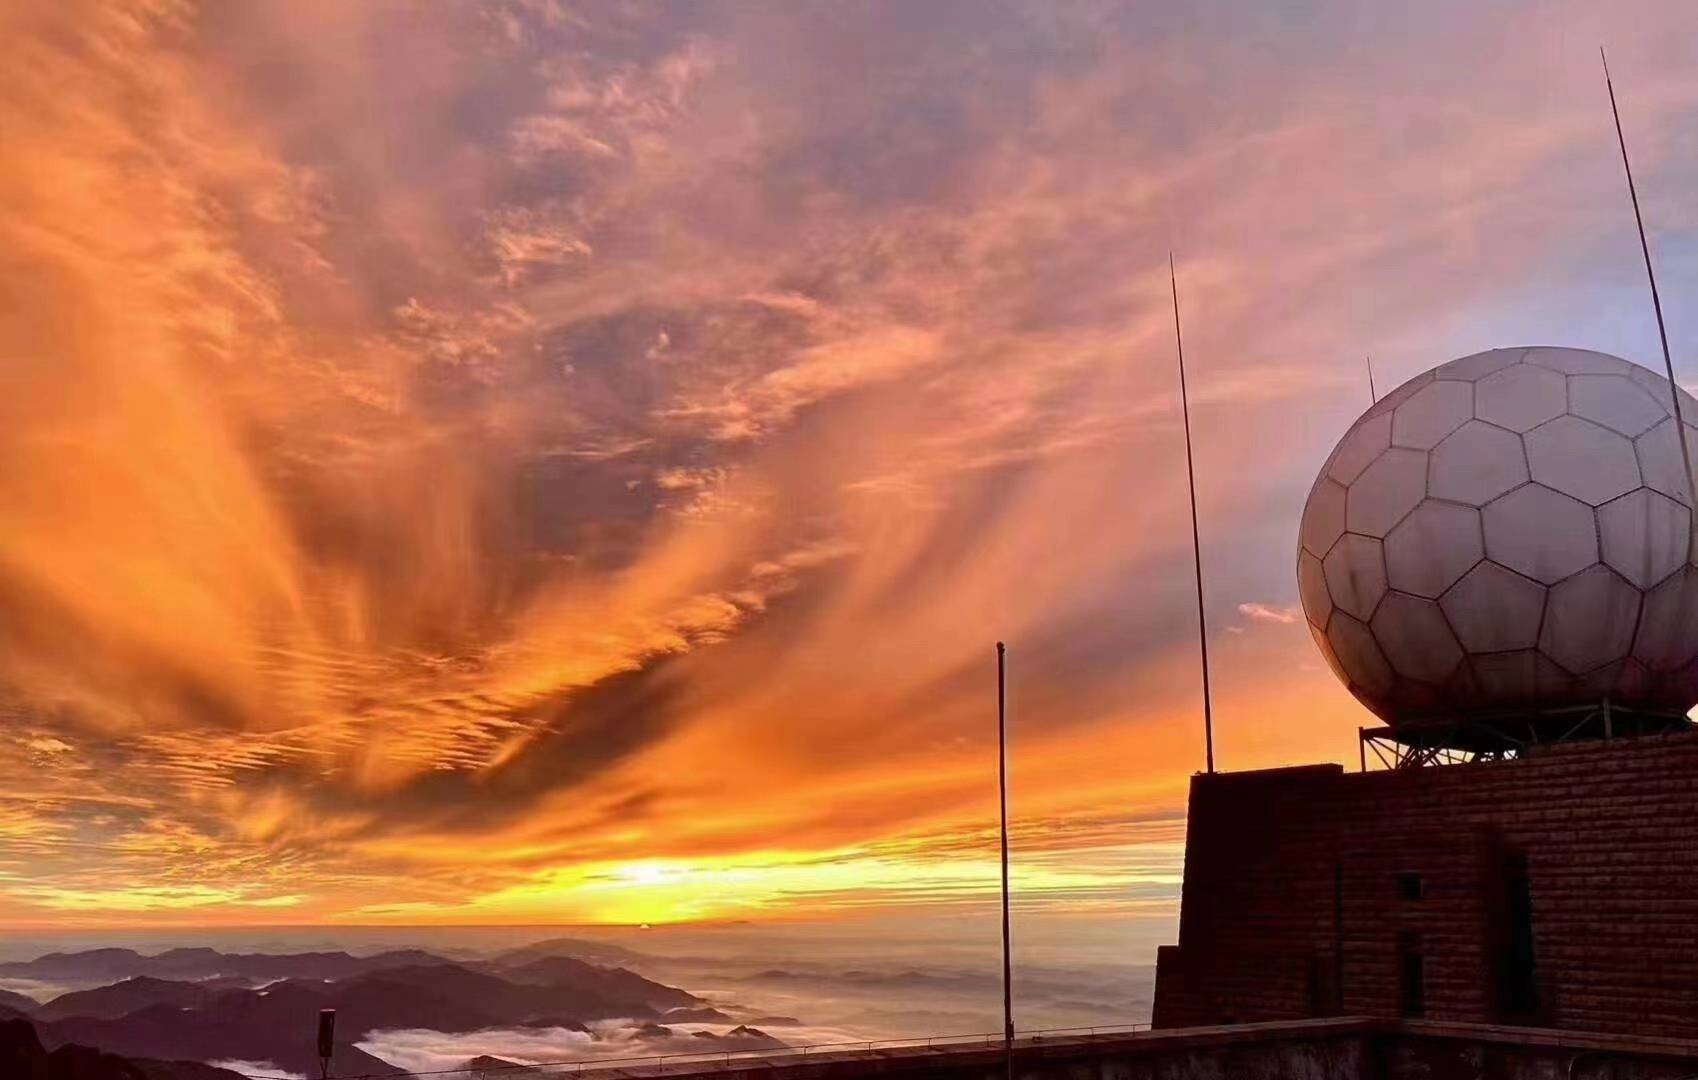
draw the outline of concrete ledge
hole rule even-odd
[[[1698,1040],[1650,1038],[1479,1024],[1340,1017],[1309,1020],[1016,1039],[1015,1072],[1028,1080],[1081,1077],[1306,1077],[1312,1080],[1398,1080],[1462,1075],[1490,1059],[1493,1075],[1516,1080],[1567,1074],[1583,1057],[1608,1057],[1612,1076],[1658,1078],[1698,1073]],[[921,1075],[947,1080],[991,1080],[1002,1077],[1006,1059],[1002,1045],[958,1044],[794,1053],[652,1065],[586,1066],[570,1071],[597,1080],[644,1080],[698,1076],[738,1080],[835,1080],[848,1077]]]
[[[1565,1031],[1556,1029],[1407,1020],[1375,1022],[1377,1030],[1390,1034],[1455,1041],[1470,1041],[1521,1046],[1579,1050],[1672,1061],[1698,1061],[1698,1040]]]
[[[817,1078],[925,1072],[930,1075],[1000,1073],[1005,1059],[1004,1047],[999,1044],[954,1044],[803,1053],[776,1052],[765,1056],[601,1068],[587,1067],[573,1072],[600,1079],[688,1076]],[[1357,1041],[1374,1029],[1374,1022],[1362,1016],[1196,1028],[1021,1038],[1013,1043],[1018,1071],[1040,1073],[1064,1069],[1083,1061],[1125,1057],[1162,1057],[1191,1051],[1315,1041]]]

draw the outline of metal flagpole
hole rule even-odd
[[[1698,506],[1698,483],[1694,483],[1694,473],[1682,411],[1662,309],[1644,224],[1623,132],[1622,124],[1604,49],[1600,45],[1600,56],[1603,66],[1610,103],[1652,299],[1666,372],[1670,385],[1679,442],[1693,506]]]
[[[1006,693],[1006,646],[1000,640],[996,643],[997,665],[1000,833],[1001,855],[1001,907],[1004,1023],[1006,1074],[1009,1080],[1014,1080],[1013,1051],[1014,1027],[1012,1005],[1012,983],[1008,815],[1007,804]]]
[[[1179,371],[1193,545],[1200,653],[1201,658],[1207,773],[1215,772],[1210,680],[1197,507],[1188,407],[1188,402],[1176,278],[1173,255],[1170,250],[1169,257],[1177,356]]]
[[[1371,404],[1377,404],[1377,395],[1372,364],[1371,355],[1366,356],[1367,371],[1371,400]]]
[[[328,1080],[334,1048],[334,1031],[336,1015],[336,1009],[320,1009],[317,1032],[317,1047],[321,1068],[321,1080]]]

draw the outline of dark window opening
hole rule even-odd
[[[1397,886],[1399,897],[1406,901],[1417,901],[1422,899],[1424,894],[1423,881],[1420,874],[1412,871],[1405,871],[1397,873]]]
[[[1505,933],[1500,961],[1498,985],[1500,1010],[1507,1016],[1527,1016],[1538,1011],[1530,883],[1526,855],[1519,853],[1507,853],[1503,861],[1503,880],[1505,892]]]
[[[1402,1017],[1419,1018],[1425,1014],[1424,988],[1424,955],[1420,933],[1406,931],[1399,934],[1398,945],[1399,1013]]]
[[[1306,977],[1309,998],[1308,1015],[1314,1017],[1328,1016],[1332,1013],[1333,988],[1330,984],[1330,971],[1325,957],[1319,954],[1312,954],[1309,959]]]
[[[1344,878],[1342,862],[1334,862],[1333,928],[1333,967],[1331,1013],[1338,1014],[1344,1013],[1344,984],[1345,980],[1344,941]]]

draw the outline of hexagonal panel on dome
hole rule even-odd
[[[1492,562],[1483,562],[1468,573],[1442,597],[1439,603],[1463,646],[1471,652],[1495,652],[1536,647],[1545,606],[1546,587]]]
[[[1383,395],[1364,414],[1365,418],[1389,413],[1426,385],[1434,380],[1434,372],[1426,371],[1415,376]]]
[[[1393,417],[1389,414],[1363,419],[1349,431],[1334,452],[1325,473],[1340,484],[1347,485],[1354,481],[1369,464],[1390,446]]]
[[[1417,719],[1446,711],[1447,701],[1443,687],[1399,677],[1388,697],[1396,703],[1397,717],[1398,722]]]
[[[1698,669],[1691,665],[1671,672],[1652,672],[1631,658],[1623,664],[1615,691],[1617,699],[1631,706],[1641,708],[1685,712],[1698,700]]]
[[[1634,440],[1635,453],[1645,485],[1684,504],[1690,504],[1689,487],[1675,421],[1670,417]],[[1698,438],[1689,442],[1689,448],[1698,456]]]
[[[1300,527],[1300,547],[1319,557],[1324,556],[1345,532],[1346,488],[1323,477],[1314,488],[1306,504]]]
[[[1654,399],[1640,384],[1623,375],[1592,375],[1575,375],[1569,379],[1569,411],[1573,414],[1598,423],[1630,438],[1637,437],[1668,416],[1668,409]]]
[[[1598,561],[1598,548],[1593,510],[1585,503],[1533,482],[1492,501],[1483,511],[1486,554],[1492,560],[1545,584],[1552,584]]]
[[[1349,487],[1346,504],[1346,527],[1350,531],[1381,538],[1424,498],[1426,486],[1427,456],[1423,451],[1393,447],[1376,459]]]
[[[1672,413],[1673,407],[1669,389],[1670,385],[1661,369],[1655,370],[1635,364],[1630,364],[1628,374],[1637,383],[1646,389],[1657,402]],[[1680,389],[1681,407],[1684,417],[1690,420],[1698,417],[1698,402],[1685,389]]]
[[[1667,672],[1682,668],[1698,659],[1698,569],[1687,567],[1646,594],[1633,652],[1634,657],[1654,671]]]
[[[1518,651],[1471,655],[1468,659],[1482,702],[1500,708],[1531,704],[1561,696],[1573,684],[1573,677],[1536,649]]]
[[[1540,650],[1572,674],[1580,675],[1626,657],[1630,652],[1640,611],[1641,592],[1605,566],[1596,566],[1551,587],[1539,644]]]
[[[1340,665],[1346,673],[1352,686],[1370,694],[1383,694],[1393,686],[1394,674],[1367,625],[1341,612],[1335,615],[1327,632],[1327,638]]]
[[[1631,657],[1621,663],[1617,673],[1617,680],[1612,692],[1613,700],[1632,707],[1654,707],[1651,700],[1655,695],[1654,685],[1656,681],[1655,677],[1642,663]]]
[[[1674,672],[1660,674],[1654,687],[1650,688],[1649,697],[1667,707],[1689,710],[1693,703],[1698,703],[1698,661],[1694,661]]]
[[[1340,663],[1331,645],[1324,632],[1311,623],[1309,627],[1312,636],[1326,663],[1340,681],[1348,685],[1350,680],[1349,676]]]
[[[1323,561],[1323,570],[1331,600],[1336,607],[1364,622],[1368,619],[1386,591],[1386,580],[1380,541],[1355,534],[1346,534],[1333,548]]]
[[[1299,552],[1298,565],[1299,596],[1307,618],[1314,626],[1324,629],[1333,607],[1325,579],[1321,561],[1307,551]]]
[[[1600,701],[1605,697],[1615,694],[1621,678],[1622,671],[1628,660],[1617,660],[1602,666],[1582,676],[1576,676],[1573,686],[1573,692],[1588,701]]]
[[[1519,361],[1528,350],[1521,347],[1488,350],[1450,361],[1433,370],[1433,375],[1439,379],[1452,379],[1474,381],[1493,373]]]
[[[1428,499],[1389,532],[1384,542],[1388,584],[1392,589],[1427,598],[1437,598],[1483,557],[1484,549],[1479,513],[1472,508]]]
[[[1531,475],[1534,481],[1597,506],[1640,486],[1640,474],[1632,443],[1628,438],[1592,422],[1573,416],[1562,416],[1532,430],[1524,436]]]
[[[1522,363],[1511,366],[1483,378],[1476,383],[1475,417],[1517,432],[1525,432],[1564,413],[1567,408],[1566,377],[1547,368]]]
[[[1478,420],[1471,420],[1438,444],[1429,454],[1429,496],[1480,506],[1530,479],[1520,435]]]
[[[1453,711],[1464,711],[1478,707],[1481,696],[1481,692],[1471,667],[1469,657],[1465,654],[1464,659],[1442,689]]]
[[[1398,674],[1428,684],[1441,684],[1446,681],[1462,658],[1463,652],[1438,605],[1434,602],[1394,592],[1388,595],[1374,614],[1370,628],[1384,655]]]
[[[1429,449],[1473,416],[1473,384],[1461,381],[1437,380],[1418,391],[1395,410],[1391,434],[1392,445],[1424,450]]]
[[[1689,511],[1685,506],[1649,488],[1640,488],[1601,507],[1598,512],[1601,559],[1640,589],[1649,589],[1675,571],[1688,560],[1691,532]]]
[[[1628,361],[1597,351],[1564,347],[1541,346],[1529,348],[1523,358],[1523,362],[1543,367],[1569,375],[1594,374],[1627,374],[1632,366]]]

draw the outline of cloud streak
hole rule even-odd
[[[1188,540],[1182,528],[1164,252],[1179,249],[1214,626],[1258,625],[1221,641],[1220,738],[1230,767],[1342,754],[1356,719],[1294,619],[1289,550],[1311,470],[1365,401],[1356,358],[1370,349],[1388,379],[1486,345],[1554,338],[1647,356],[1631,237],[1594,209],[1620,197],[1591,69],[1570,43],[1607,35],[1622,64],[1660,256],[1691,262],[1694,224],[1673,199],[1698,169],[1678,136],[1698,109],[1698,89],[1673,43],[1698,28],[1682,6],[1651,3],[1629,24],[1577,7],[1526,21],[1447,4],[1367,23],[1321,4],[1298,31],[1245,5],[1232,18],[1114,5],[818,9],[504,2],[392,5],[81,2],[0,5],[8,63],[0,170],[0,343],[0,911],[12,922],[711,918],[971,902],[985,887],[988,642],[1014,644],[1017,809],[1031,895],[1085,908],[1171,899],[1183,781],[1197,759]]]

